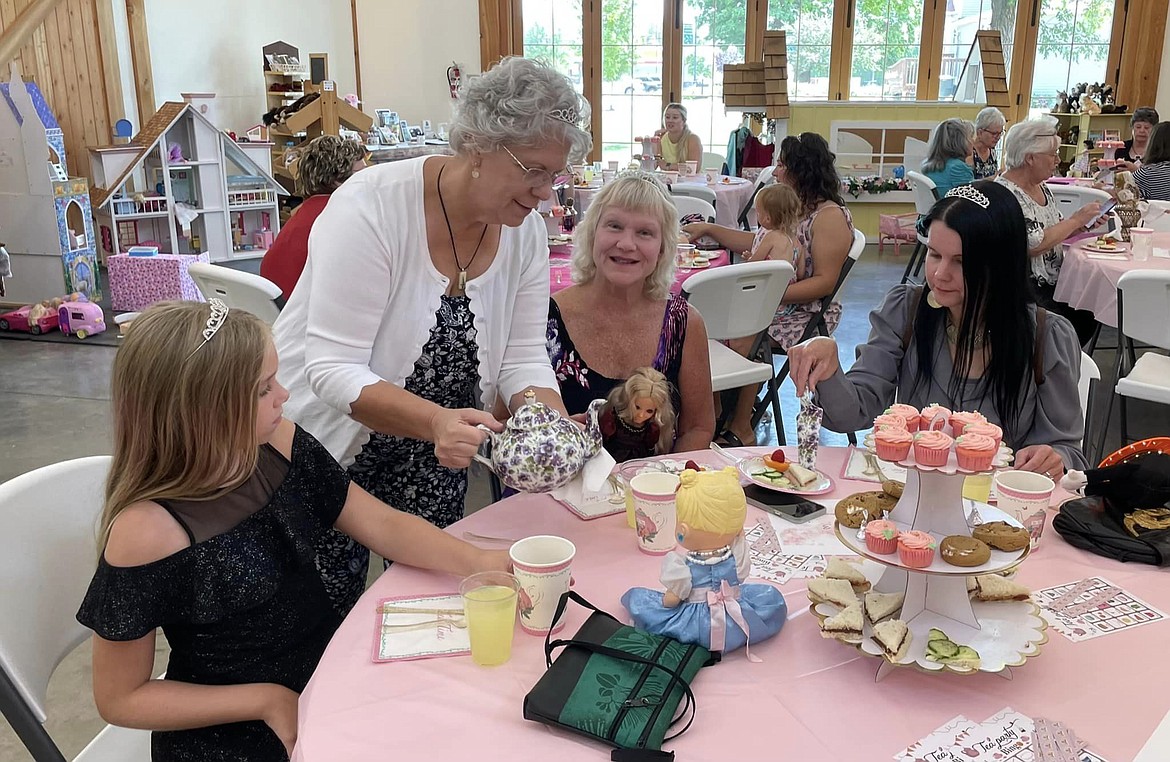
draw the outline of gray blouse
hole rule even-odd
[[[840,371],[818,384],[816,391],[824,411],[823,425],[832,431],[845,432],[870,428],[874,417],[896,401],[921,408],[935,402],[952,410],[977,411],[1004,429],[1005,444],[1017,450],[1028,445],[1051,445],[1062,457],[1066,468],[1084,469],[1088,464],[1080,448],[1084,425],[1079,400],[1080,345],[1071,324],[1064,318],[1049,312],[1044,326],[1042,365],[1044,382],[1038,387],[1031,367],[1021,388],[1022,402],[1017,420],[1005,425],[990,394],[983,394],[979,379],[967,380],[960,400],[951,399],[947,391],[954,364],[941,333],[934,344],[933,378],[927,383],[915,384],[918,367],[917,353],[913,340],[905,353],[901,345],[909,324],[914,286],[896,286],[889,292],[881,306],[870,314],[871,330],[867,343],[857,346],[855,363],[849,372]]]

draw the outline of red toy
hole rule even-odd
[[[33,308],[41,305],[27,305],[15,310],[0,315],[0,330],[22,331],[37,335],[51,331],[58,328],[58,312],[52,310],[44,313],[30,321],[29,316]]]

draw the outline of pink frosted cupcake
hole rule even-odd
[[[920,466],[941,467],[947,463],[953,440],[950,436],[939,430],[925,430],[913,435],[915,459]]]
[[[885,413],[899,415],[903,417],[907,423],[907,430],[914,433],[919,429],[919,417],[920,413],[918,409],[910,405],[898,403],[893,405],[886,409]]]
[[[919,431],[925,431],[930,429],[933,420],[935,428],[946,428],[949,423],[950,416],[952,414],[950,410],[937,404],[931,404],[922,410],[919,417]],[[935,418],[939,416],[942,416],[937,420]]]
[[[966,425],[981,422],[986,422],[986,418],[980,412],[955,412],[951,414],[949,421],[952,432],[952,436],[957,437],[964,433]]]
[[[998,447],[994,439],[988,436],[976,433],[964,433],[955,440],[956,454],[959,468],[968,471],[987,471],[991,469],[991,464]]]
[[[900,561],[904,565],[911,568],[925,568],[933,563],[937,543],[934,537],[928,533],[916,530],[902,532],[898,535],[897,546]]]
[[[893,413],[887,412],[874,418],[873,430],[879,430],[885,427],[896,428],[909,431],[908,420],[901,415]],[[916,418],[914,423],[917,424]]]
[[[964,434],[978,434],[991,437],[995,441],[997,449],[1002,442],[1002,429],[997,425],[984,421],[985,422],[970,423],[965,426],[962,432]]]
[[[915,437],[904,429],[885,427],[874,432],[874,439],[877,457],[884,461],[899,462],[905,460],[908,456]]]
[[[880,519],[870,521],[866,524],[865,535],[867,548],[872,552],[884,555],[893,554],[898,548],[898,528],[892,521]]]

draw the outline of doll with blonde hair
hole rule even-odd
[[[672,404],[670,384],[665,375],[651,367],[637,368],[624,383],[615,387],[609,394],[599,419],[605,449],[619,462],[672,452],[675,428],[675,412]]]
[[[296,739],[298,698],[345,613],[336,609],[315,562],[318,551],[334,526],[391,560],[460,576],[510,567],[507,552],[477,549],[417,517],[394,510],[358,487],[315,437],[281,417],[288,392],[276,381],[277,355],[267,324],[214,298],[209,303],[163,302],[141,313],[116,354],[111,385],[114,425],[113,450],[101,521],[98,566],[76,618],[93,632],[93,692],[100,715],[113,725],[152,730],[152,760],[287,760]],[[171,644],[165,679],[150,679],[159,629]]]
[[[769,584],[745,584],[752,566],[743,528],[746,517],[746,499],[735,468],[701,472],[683,470],[676,498],[678,548],[664,557],[660,576],[666,592],[634,587],[621,597],[636,626],[652,633],[670,636],[682,642],[699,644],[713,651],[733,651],[752,642],[758,643],[777,634],[786,620],[786,604],[781,593]]]

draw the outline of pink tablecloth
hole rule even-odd
[[[1170,258],[1152,257],[1142,262],[1135,262],[1131,259],[1108,259],[1088,258],[1090,253],[1083,248],[1084,244],[1093,242],[1094,238],[1085,238],[1071,244],[1066,244],[1064,261],[1061,268],[1054,294],[1056,300],[1070,304],[1074,308],[1091,311],[1100,323],[1117,328],[1117,304],[1116,293],[1117,283],[1123,273],[1131,270],[1144,269],[1170,270]],[[1154,249],[1170,249],[1170,233],[1154,233]]]
[[[804,580],[784,585],[790,620],[778,636],[751,648],[764,662],[752,665],[740,651],[700,673],[694,685],[699,711],[688,733],[666,745],[686,761],[780,759],[808,762],[873,762],[887,759],[960,713],[978,722],[1009,706],[1027,715],[1061,720],[1110,761],[1132,760],[1165,714],[1170,661],[1163,657],[1170,626],[1161,622],[1074,644],[1051,629],[1039,655],[1015,669],[1013,681],[994,675],[927,674],[911,668],[897,669],[878,684],[874,679],[878,661],[842,644],[820,637],[815,619],[809,615]],[[376,601],[385,596],[455,591],[457,579],[395,565],[372,586],[337,632],[300,701],[299,738],[294,758],[306,761],[378,759],[390,754],[403,759],[550,759],[595,762],[608,758],[606,747],[522,719],[522,700],[544,671],[543,640],[516,630],[512,660],[499,668],[479,668],[468,657],[376,664],[371,661]],[[547,533],[567,537],[576,544],[575,589],[594,604],[624,619],[619,596],[632,585],[657,586],[660,560],[640,553],[623,514],[585,522],[544,496],[519,495],[483,509],[451,527],[501,538]],[[1144,565],[1113,562],[1070,547],[1049,527],[1038,550],[1022,564],[1017,580],[1035,589],[1099,575],[1166,612],[1170,607],[1166,573]],[[818,463],[838,481],[831,498],[874,487],[869,483],[838,480],[846,449],[824,448]],[[572,634],[586,618],[582,609],[572,608],[565,633]],[[691,454],[700,462],[718,463],[714,453]],[[750,507],[749,526],[762,515]]]
[[[742,209],[750,197],[755,183],[741,178],[732,178],[732,184],[716,183],[710,186],[702,179],[692,182],[678,182],[674,185],[688,185],[704,187],[714,190],[716,197],[716,223],[727,227],[738,228],[737,220]],[[581,212],[585,211],[599,188],[575,188],[573,192],[576,206]]]
[[[572,285],[570,273],[569,257],[572,249],[571,244],[563,244],[557,246],[553,253],[559,255],[550,258],[550,293],[555,293]],[[682,284],[694,274],[709,269],[726,265],[730,262],[729,253],[725,250],[708,252],[712,255],[709,268],[676,268],[674,283],[671,290],[676,294],[681,292]]]

